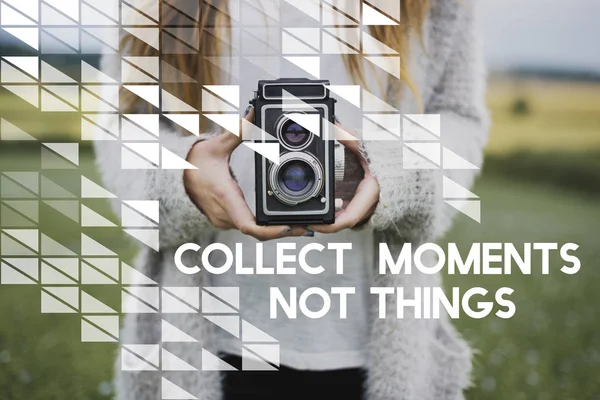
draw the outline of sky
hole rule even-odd
[[[520,66],[530,66],[600,72],[600,0],[478,0],[479,23],[485,42],[486,58],[489,66],[494,69],[502,69]]]

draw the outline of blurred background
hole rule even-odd
[[[490,73],[487,101],[494,119],[484,169],[473,191],[482,199],[482,224],[460,217],[444,241],[456,242],[466,250],[475,242],[573,242],[581,245],[577,253],[583,264],[578,275],[520,276],[448,276],[445,285],[466,287],[481,286],[493,291],[504,285],[515,289],[516,316],[508,321],[491,317],[482,320],[460,319],[455,324],[476,350],[474,386],[468,393],[468,399],[518,400],[523,399],[600,399],[600,233],[600,75],[600,3],[596,0],[488,0],[479,3],[480,21]],[[76,315],[40,314],[40,286],[1,286],[0,291],[0,399],[107,399],[113,396],[110,380],[116,349],[115,344],[81,343],[81,328]],[[81,119],[77,113],[36,113],[26,102],[2,87],[0,91],[0,116],[36,138],[46,141],[78,141]],[[39,146],[0,141],[0,172],[38,170],[40,161]],[[44,232],[67,246],[78,241],[82,228],[47,204],[40,204],[39,224]],[[95,229],[94,238],[110,248],[118,249],[123,260],[131,260],[135,251],[134,243],[110,230]],[[119,309],[119,286],[95,286],[89,292],[109,306]],[[47,171],[51,179],[77,194],[80,175],[62,171]],[[81,146],[80,171],[99,183],[90,147]],[[15,39],[0,30],[0,51],[2,55],[26,54]],[[105,200],[97,200],[93,209],[117,223]],[[3,203],[3,224],[11,214]],[[85,56],[91,65],[97,65],[97,58]],[[554,267],[561,266],[559,258],[550,260]],[[55,63],[66,62],[64,56],[57,56]]]

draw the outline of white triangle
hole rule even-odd
[[[159,85],[123,85],[123,87],[135,94],[156,107],[159,107]]]
[[[356,21],[347,17],[342,13],[337,11],[327,4],[323,3],[322,10],[322,26],[339,25],[358,25]]]
[[[197,168],[166,148],[161,146],[161,169],[177,169],[175,170],[184,169],[197,169]]]
[[[151,363],[151,364],[156,366],[160,365],[159,360],[159,350],[160,346],[157,344],[124,344],[123,347],[137,355],[147,362]]]
[[[159,114],[124,114],[124,117],[134,122],[138,125],[143,128],[157,137],[159,136]]]
[[[159,163],[159,147],[158,143],[124,143],[122,144],[133,151],[133,152],[156,165],[160,164]]]
[[[277,366],[279,366],[280,362],[280,351],[279,344],[244,344],[244,348],[255,353],[261,357],[268,362]]]
[[[71,162],[76,165],[79,165],[79,143],[43,143],[44,146],[52,150]]]
[[[244,320],[242,320],[242,342],[259,342],[278,343],[278,341],[274,338],[258,328]]]
[[[125,263],[121,261],[121,280],[122,284],[127,285],[158,285],[158,283],[152,280],[137,270]]]
[[[119,281],[119,262],[118,258],[107,258],[103,257],[101,258],[84,258],[83,261],[113,278],[115,281]]]
[[[289,3],[315,20],[320,22],[320,2],[317,0],[285,0],[285,2]]]
[[[113,252],[93,239],[83,233],[81,235],[81,255],[86,256],[117,256],[117,254]]]
[[[335,37],[340,39],[344,42],[352,46],[357,49],[360,49],[360,34],[361,36],[360,28],[356,27],[341,27],[337,26],[335,27],[327,27],[323,28],[325,32]],[[323,41],[327,37],[332,38],[328,35],[323,35]]]
[[[443,178],[443,197],[446,199],[478,199],[479,197],[473,193],[457,183],[445,176]]]
[[[287,113],[286,116],[291,120],[303,127],[316,136],[320,136],[321,126],[321,119],[320,114],[313,114],[295,113]]]
[[[449,148],[443,147],[443,169],[450,169],[473,170],[478,170],[479,168],[457,154],[448,149]]]
[[[238,85],[204,85],[203,87],[207,89],[231,104],[236,107],[239,107],[240,100],[239,91],[240,90]]]
[[[117,311],[116,311],[94,297],[83,291],[81,291],[81,301],[82,305],[81,309],[82,313],[105,314],[117,314]]]
[[[437,142],[439,143],[440,139],[439,137],[431,133],[426,129],[420,125],[418,125],[409,119],[407,118],[403,118],[402,123],[402,129],[403,139],[406,141]]]
[[[198,309],[200,308],[200,289],[197,285],[193,287],[186,286],[182,287],[163,287],[163,289],[171,293],[180,299],[181,299],[195,308]]]
[[[282,54],[290,54],[294,55],[299,54],[317,54],[317,51],[298,39],[291,35],[285,32],[282,32],[282,37],[281,50]]]
[[[73,278],[75,280],[79,280],[79,260],[76,258],[64,258],[43,258],[43,261],[56,268]]]
[[[72,251],[58,242],[42,233],[42,249],[41,254],[48,256],[76,256],[76,254]]]
[[[165,378],[163,376],[161,383],[161,396],[162,400],[197,400],[197,398]]]
[[[256,143],[244,142],[244,146],[245,145],[274,163],[279,166],[280,160],[279,143]]]
[[[133,57],[124,57],[125,60],[141,69],[142,70],[147,73],[152,77],[158,80],[159,74],[159,57]]]
[[[362,16],[362,25],[398,25],[398,23],[394,21],[365,3],[363,1]]]
[[[155,371],[158,369],[146,361],[139,358],[130,352],[125,350],[125,345],[120,354],[121,360],[121,364],[120,366],[122,371]]]
[[[43,0],[55,8],[71,18],[76,21],[79,21],[79,0]]]
[[[94,182],[82,175],[81,180],[81,198],[118,198],[116,196]]]
[[[118,22],[107,17],[90,7],[86,4],[82,4],[81,13],[81,21],[82,25],[93,25],[114,26],[118,25]]]
[[[415,152],[411,151],[408,147],[404,146],[403,151],[403,169],[412,169],[435,170],[439,170],[439,166],[436,165]]]
[[[48,109],[50,111],[52,106],[45,102],[56,102],[56,99],[48,95],[48,92],[52,93],[54,96],[67,103],[71,106],[76,109],[79,107],[79,87],[75,85],[66,85],[62,86],[54,85],[44,85],[43,88],[45,89],[42,93],[42,105],[44,109]],[[53,106],[58,107],[58,105],[53,105]]]
[[[152,47],[158,50],[159,44],[159,28],[141,28],[125,27],[121,27],[126,31]]]
[[[15,83],[20,84],[24,83],[37,84],[38,81],[22,71],[21,69],[16,68],[3,60],[1,64],[2,83]]]
[[[120,329],[119,322],[119,316],[97,316],[85,315],[82,317],[96,325],[105,330],[110,334],[118,338]]]
[[[159,229],[124,229],[123,231],[146,245],[159,252]]]
[[[400,112],[398,110],[387,103],[366,90],[363,89],[362,94],[363,95],[362,108],[364,112]]]
[[[156,224],[138,213],[134,211],[130,208],[123,205],[121,207],[121,226],[129,228],[138,227],[143,227],[156,228],[157,226]]]
[[[219,299],[212,296],[204,291],[202,291],[202,313],[233,314],[237,314],[239,311],[233,308],[229,305]]]
[[[203,348],[202,351],[202,371],[237,371],[237,369],[219,358],[207,350]]]
[[[83,263],[81,267],[82,272],[81,281],[82,284],[91,285],[110,285],[117,284],[117,282],[112,280],[105,275],[101,273],[97,270],[93,268],[86,263]]]
[[[0,268],[0,284],[7,285],[15,285],[30,284],[35,285],[38,283],[29,277],[25,275],[20,271],[2,262]]]
[[[61,71],[52,66],[44,61],[42,61],[42,67],[41,71],[42,73],[42,79],[41,79],[43,83],[77,83],[76,81]]]
[[[3,118],[1,120],[1,125],[0,129],[1,135],[1,140],[25,140],[27,141],[32,140],[34,141],[38,139],[30,135],[22,130],[18,127]]]
[[[308,73],[318,79],[320,78],[320,57],[316,56],[315,57],[311,56],[285,56],[284,58],[295,65]]]
[[[156,222],[159,222],[160,209],[159,208],[159,201],[153,200],[125,200],[124,203],[144,215]]]
[[[177,298],[165,291],[162,291],[162,296],[161,313],[198,313],[198,311],[192,308]]]
[[[169,352],[163,348],[161,354],[161,366],[163,371],[197,371],[197,369],[180,358]]]
[[[392,75],[400,80],[400,57],[396,56],[390,56],[386,57],[382,56],[364,56],[364,58]]]
[[[237,287],[212,287],[206,286],[202,289],[215,295],[218,298],[226,302],[236,309],[240,309],[239,288]]]
[[[39,237],[38,239],[39,231],[36,229],[3,229],[3,232],[11,236],[15,239],[29,247],[37,252],[39,249]]]
[[[39,80],[39,57],[35,56],[15,56],[13,57],[1,57],[5,60],[9,62],[30,75]]]
[[[239,137],[239,131],[240,119],[238,114],[204,114],[204,116],[208,118],[223,128]]]
[[[242,350],[242,370],[247,371],[251,370],[258,371],[272,371],[277,370],[277,368],[269,364],[265,361],[257,356],[253,353],[249,351],[244,347]]]
[[[423,156],[434,163],[439,166],[441,163],[441,145],[438,143],[415,143],[405,142],[404,144],[411,149],[417,153]]]
[[[320,49],[320,28],[283,28],[288,32],[296,37],[300,39],[316,50]]]
[[[2,3],[0,13],[0,25],[5,26],[34,26],[38,24],[22,14],[3,4]]]
[[[9,4],[24,14],[31,18],[35,21],[39,21],[39,0],[4,0],[3,2]]]
[[[194,108],[177,97],[163,89],[162,92],[162,112],[198,112],[198,110]],[[236,111],[232,107],[230,111]],[[204,100],[203,96],[203,108],[204,108]],[[203,95],[206,93],[203,89]],[[210,111],[209,109],[205,111]],[[221,109],[217,111],[222,111]]]
[[[39,28],[12,28],[4,27],[2,29],[36,50],[39,50]]]
[[[12,85],[3,85],[4,88],[10,91],[24,100],[35,107],[39,107],[39,90],[38,86],[26,85],[18,85],[20,86]]]
[[[197,136],[200,134],[199,128],[200,124],[200,114],[162,114],[166,117],[175,123]]]
[[[384,129],[390,132],[399,137],[400,135],[400,131],[401,119],[400,114],[363,114],[365,117],[379,125]]]
[[[119,341],[115,338],[110,336],[104,332],[100,330],[95,326],[84,320],[82,320],[81,329],[81,341],[85,343],[97,343],[116,342]]]
[[[71,287],[42,287],[43,290],[49,292],[77,310],[79,307],[79,288],[73,286]]]
[[[481,222],[481,217],[480,200],[445,200],[445,204],[446,203],[472,219],[479,223]]]
[[[240,327],[239,323],[241,318],[238,315],[232,316],[204,315],[204,317],[237,338],[241,337],[240,336]]]
[[[121,309],[122,313],[157,313],[157,310],[152,308],[146,304],[141,302],[136,298],[123,291],[121,298]]]
[[[398,141],[399,137],[381,128],[371,121],[363,116],[362,129],[362,140],[367,141]]]
[[[9,264],[12,267],[34,279],[37,280],[39,279],[39,258],[3,258],[2,261]]]
[[[441,119],[440,114],[404,114],[403,116],[407,122],[418,125],[423,129],[423,128],[433,135],[440,137],[441,131]]]
[[[41,283],[44,285],[73,285],[78,283],[76,281],[61,273],[44,262],[41,262]]]
[[[117,82],[103,72],[90,65],[83,60],[81,63],[81,83],[109,83],[116,84]]]
[[[77,311],[69,307],[64,303],[51,296],[45,292],[42,292],[41,305],[41,313],[76,313]]]
[[[170,342],[197,342],[197,340],[192,337],[173,325],[166,321],[162,319],[161,337],[161,341],[165,343]]]
[[[362,50],[363,54],[398,54],[398,52],[394,50],[380,41],[376,39],[367,33],[362,31]]]
[[[361,107],[361,103],[360,99],[361,89],[360,85],[330,85],[326,87],[334,93],[341,97],[355,106],[359,108]]]

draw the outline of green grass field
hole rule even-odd
[[[558,258],[551,258],[552,273],[548,276],[447,276],[446,285],[464,288],[483,286],[491,292],[504,285],[516,289],[511,298],[517,305],[517,315],[508,321],[492,317],[476,320],[465,317],[455,321],[458,328],[478,352],[475,361],[475,387],[468,392],[468,400],[519,400],[523,399],[600,400],[600,237],[597,226],[600,215],[600,90],[581,87],[566,89],[532,86],[525,92],[532,107],[529,115],[515,115],[509,111],[516,95],[505,84],[491,89],[490,102],[495,120],[486,167],[473,190],[482,200],[482,224],[477,224],[462,215],[443,241],[456,242],[465,251],[474,242],[511,242],[517,245],[527,242],[576,242],[580,247],[577,252],[583,267],[577,275],[569,276],[555,272],[562,264]],[[40,314],[40,286],[4,286],[0,287],[0,400],[108,399],[112,396],[110,384],[116,345],[80,343],[80,315]],[[17,103],[0,100],[0,114],[35,136],[40,137],[40,132],[50,132],[53,136],[73,138],[78,129],[78,119],[54,116],[42,119],[24,112]],[[40,226],[45,233],[74,248],[82,229],[42,203],[40,210]],[[0,147],[0,171],[38,170],[39,153],[18,147]],[[136,251],[133,242],[110,228],[93,228],[94,237],[120,254],[125,261],[130,261]],[[93,179],[98,179],[91,153],[83,152],[80,171],[51,173],[65,188],[77,187],[81,173]],[[110,306],[119,308],[119,287],[97,286],[89,292]],[[102,215],[112,218],[108,204],[102,201],[89,203]]]

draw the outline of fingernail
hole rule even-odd
[[[340,122],[337,116],[335,114],[334,117],[334,121],[339,124],[340,124]]]
[[[314,235],[315,233],[311,231],[307,232],[306,231],[303,235],[303,236],[308,237],[314,237]]]
[[[288,233],[291,232],[292,228],[291,227],[287,227],[289,228],[286,228],[281,232],[279,236],[283,236]]]
[[[305,225],[304,228],[305,229],[310,232],[313,232],[314,233],[313,229],[308,225]]]
[[[249,114],[250,110],[254,107],[252,105],[248,105],[248,106],[245,110],[243,114],[243,117],[245,117]]]

